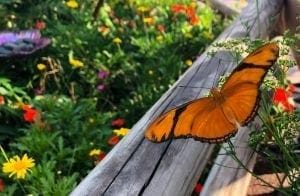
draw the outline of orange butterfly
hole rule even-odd
[[[145,137],[153,142],[162,142],[171,138],[193,138],[203,142],[216,143],[224,141],[236,134],[239,127],[244,125],[254,118],[258,108],[259,98],[259,88],[262,81],[269,68],[274,64],[278,57],[279,51],[279,47],[275,44],[271,43],[263,46],[257,49],[249,55],[235,68],[222,87],[220,91],[215,88],[211,88],[211,95],[207,97],[197,99],[186,103],[168,111],[160,116],[152,122],[146,130]]]

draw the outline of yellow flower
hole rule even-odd
[[[184,37],[189,38],[193,38],[193,35],[190,33],[188,32],[184,34]]]
[[[95,119],[94,121],[94,118],[89,118],[88,121],[89,119],[89,123],[92,123],[90,124],[94,123]]]
[[[125,128],[119,128],[121,129],[116,129],[112,131],[118,136],[123,136],[127,135],[130,130],[131,129]]]
[[[162,35],[158,35],[156,38],[156,40],[161,41],[163,40],[163,36]]]
[[[154,71],[153,73],[153,70],[149,70],[148,73],[149,75],[153,75]]]
[[[76,0],[69,0],[66,4],[68,7],[73,8],[74,8],[74,9],[78,7],[78,4]]]
[[[118,37],[117,37],[113,39],[113,42],[117,44],[123,43],[122,42],[122,40]]]
[[[19,109],[23,107],[24,103],[20,101],[18,101],[14,103],[14,108],[18,108]]]
[[[94,149],[90,151],[89,154],[90,157],[99,155],[100,153],[101,155],[101,150],[99,149]]]
[[[192,60],[189,59],[185,61],[185,63],[187,66],[191,66],[193,64]]]
[[[194,2],[195,1],[191,2],[189,6],[193,8],[194,8],[198,5]]]
[[[6,173],[10,173],[9,176],[10,177],[16,174],[16,178],[20,178],[24,179],[27,172],[32,170],[30,168],[34,167],[35,163],[34,164],[34,159],[30,158],[28,158],[27,154],[24,154],[21,160],[19,156],[14,156],[14,157],[9,159],[9,161],[3,164],[3,172]]]
[[[154,24],[154,19],[151,17],[145,17],[144,19],[143,17],[143,22],[149,24]]]
[[[77,68],[85,66],[84,65],[82,61],[71,58],[70,57],[69,62],[74,68]]]
[[[213,39],[214,38],[213,34],[207,31],[204,31],[203,34],[204,37],[208,39]]]
[[[145,6],[141,6],[136,9],[141,12],[146,12],[150,10],[150,8]]]
[[[37,64],[38,71],[39,69],[41,71],[46,69],[46,65],[41,63]]]

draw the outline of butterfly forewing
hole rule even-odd
[[[161,142],[166,140],[169,139],[172,133],[171,131],[173,125],[176,112],[176,108],[174,109],[173,109],[160,116],[151,123],[147,129],[146,134],[145,132],[145,137],[154,142]]]
[[[223,91],[230,90],[233,86],[238,85],[242,83],[251,83],[255,84],[259,86],[264,76],[267,72],[268,69],[274,64],[278,57],[279,51],[279,47],[275,44],[268,44],[261,47],[246,57],[233,71],[221,89],[221,91]]]
[[[276,43],[271,43],[260,47],[253,52],[244,59],[241,64],[249,64],[267,67],[271,67],[277,59],[278,57],[279,52],[279,48]],[[243,69],[243,67],[239,65],[237,68],[238,69]]]

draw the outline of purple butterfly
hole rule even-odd
[[[19,56],[28,55],[42,48],[43,48],[51,43],[51,40],[48,38],[42,38],[40,33],[39,30],[25,30],[23,31],[15,32],[3,31],[5,32],[0,32],[0,57],[6,57]]]

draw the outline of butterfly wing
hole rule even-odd
[[[278,57],[279,52],[279,48],[276,44],[270,43],[272,44],[267,44],[257,49],[249,55],[234,69],[229,77],[222,87],[221,90],[222,91],[230,90],[232,87],[237,86],[243,83],[248,83],[255,84],[258,88],[269,68],[274,64]]]
[[[279,49],[276,44],[267,44],[256,50],[243,60],[231,74],[221,89],[220,94],[221,98],[209,97],[201,98],[187,103],[171,110],[162,115],[152,122],[145,133],[146,138],[154,142],[162,142],[172,137],[176,138],[191,137],[197,140],[214,143],[223,141],[235,134],[239,126],[243,125],[253,118],[257,109],[259,93],[259,87],[261,82],[269,68],[273,65],[277,58]]]
[[[162,115],[152,122],[148,128],[145,134],[146,138],[154,142],[162,142],[171,138],[187,138],[192,137],[196,139],[201,141],[212,142],[217,142],[224,138],[228,138],[232,133],[229,131],[223,131],[226,130],[232,130],[235,126],[226,120],[226,117],[223,113],[221,108],[217,107],[212,97],[204,97],[206,98],[201,98],[178,107],[171,110]]]
[[[226,101],[223,105],[223,107],[228,108],[232,111],[236,122],[241,125],[244,125],[252,119],[257,111],[259,99],[259,88],[262,81],[269,68],[274,64],[278,57],[279,51],[279,47],[275,44],[268,44],[259,48],[252,53],[242,61],[232,73],[224,84],[221,89],[221,93],[224,97]]]

